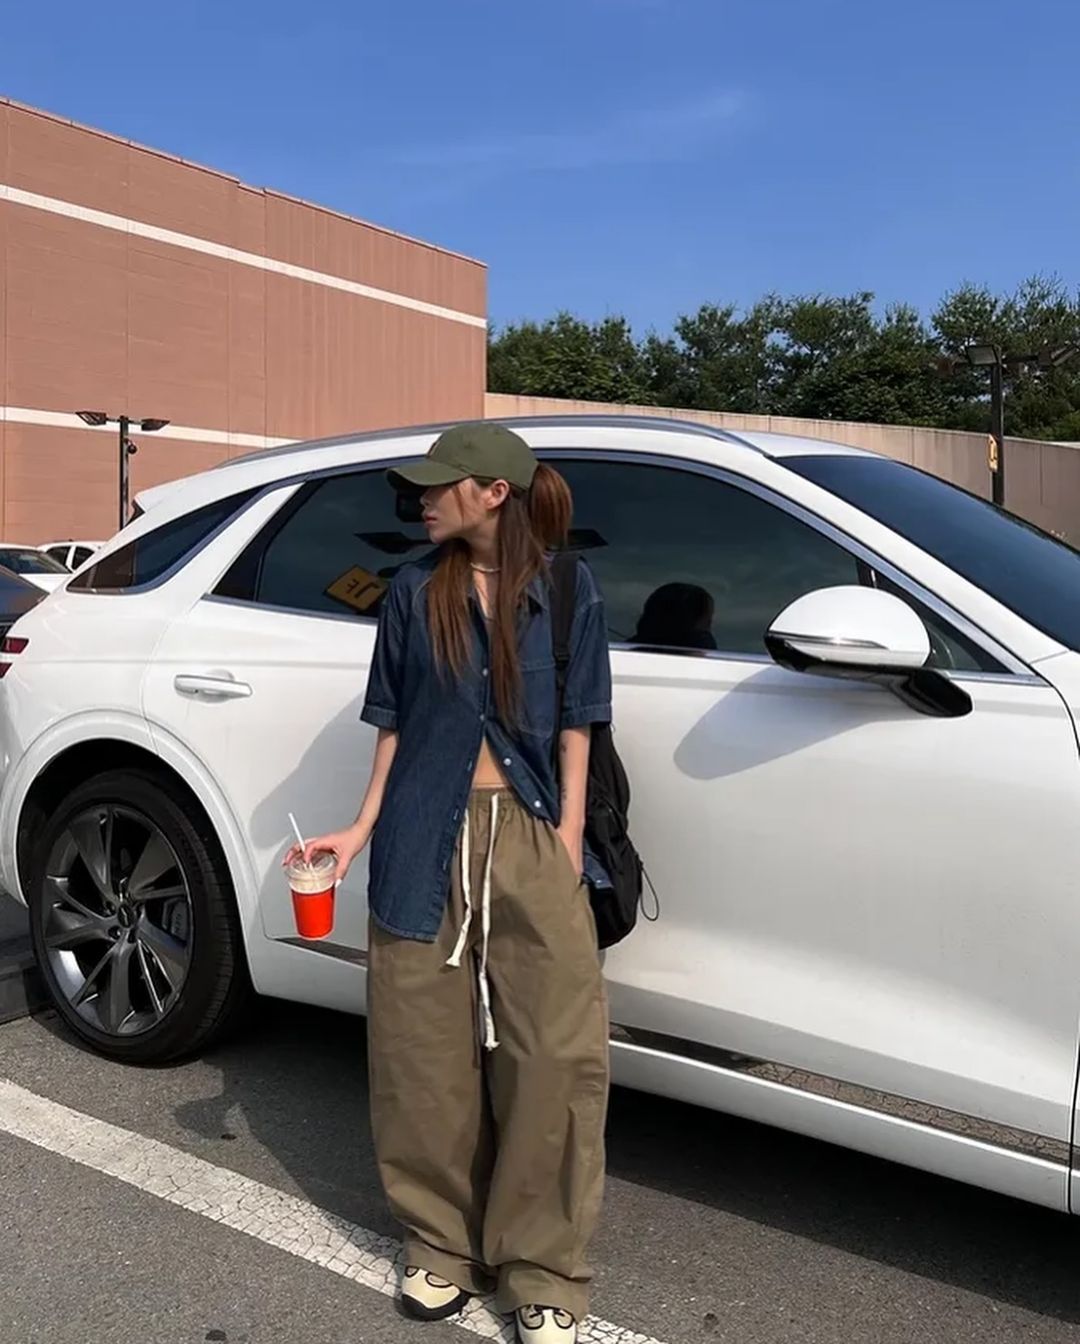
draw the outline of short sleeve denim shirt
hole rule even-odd
[[[583,561],[578,566],[569,663],[561,722],[556,724],[557,691],[550,616],[550,588],[545,576],[534,580],[528,591],[519,640],[523,688],[521,720],[512,732],[500,722],[494,707],[487,633],[477,603],[472,604],[474,640],[470,664],[461,678],[436,666],[428,631],[426,589],[438,555],[399,570],[382,605],[362,720],[376,727],[397,731],[399,740],[372,842],[368,903],[375,922],[393,934],[423,941],[435,940],[444,914],[454,851],[484,736],[516,796],[530,813],[555,826],[560,818],[553,746],[559,730],[611,721],[611,677],[603,603],[591,572]],[[587,875],[602,881],[602,873],[592,871],[586,858]]]

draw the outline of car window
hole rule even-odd
[[[2,548],[0,552],[0,563],[17,574],[50,574],[54,573],[67,574],[66,568],[51,556],[31,548]]]
[[[249,490],[213,502],[151,530],[106,556],[75,577],[68,586],[68,591],[88,590],[116,592],[140,586],[156,579],[179,563],[238,512],[258,491]]]
[[[94,552],[90,547],[76,547],[71,560],[72,569],[76,569],[82,566],[91,556]]]
[[[67,568],[58,558],[35,550],[24,553],[28,557],[27,562],[30,567],[26,572],[51,573],[68,573]]]
[[[648,646],[765,655],[764,634],[774,619],[794,599],[817,588],[860,583],[859,562],[852,555],[804,523],[753,494],[717,480],[677,468],[616,462],[559,461],[574,494],[574,524],[578,534],[592,539],[585,552],[605,597],[610,638],[614,641]]]
[[[44,553],[55,559],[62,564],[66,563],[69,549],[67,545],[46,547]]]
[[[839,584],[890,585],[842,547],[776,506],[735,486],[677,468],[611,462],[558,461],[575,497],[572,543],[584,551],[604,593],[610,638],[616,643],[765,655],[764,632],[782,609],[806,592]],[[213,591],[216,596],[314,614],[374,617],[394,573],[431,551],[425,532],[404,501],[395,499],[381,467],[310,481],[248,543]],[[997,664],[935,613],[901,593],[928,623],[934,648],[930,664],[957,669],[1001,670]]]
[[[364,470],[309,482],[279,512],[247,546],[214,590],[217,596],[305,612],[362,617],[374,617],[392,576],[401,566],[425,555],[431,549],[422,525],[399,516],[399,503],[386,481],[385,468]]]
[[[1072,649],[1080,651],[1080,552],[1032,525],[948,483],[909,466],[885,458],[822,454],[784,460],[784,466],[859,508],[977,586],[1039,630]]]
[[[574,529],[604,593],[611,640],[640,646],[763,655],[765,631],[786,606],[809,591],[837,585],[869,584],[894,593],[914,608],[927,625],[933,650],[928,665],[958,671],[1004,671],[1001,665],[934,611],[811,526],[751,492],[695,472],[643,464],[559,461],[574,495]]]

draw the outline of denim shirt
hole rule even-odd
[[[494,706],[487,632],[475,597],[470,604],[474,636],[470,665],[461,677],[436,666],[427,621],[427,584],[439,557],[437,553],[398,572],[382,605],[362,720],[374,727],[397,731],[399,739],[372,841],[368,907],[377,924],[393,934],[422,941],[435,941],[445,910],[455,847],[484,736],[516,797],[529,812],[554,826],[559,824],[559,792],[556,779],[554,743],[558,730],[611,721],[611,677],[603,603],[590,570],[583,561],[578,566],[568,670],[561,723],[555,724],[557,693],[550,616],[550,588],[545,576],[534,579],[527,592],[518,642],[524,694],[518,725],[511,731],[501,723]]]

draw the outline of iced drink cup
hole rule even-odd
[[[297,933],[303,938],[316,939],[326,937],[333,929],[336,859],[334,855],[324,852],[314,854],[310,864],[299,857],[290,862],[286,869],[292,896]]]

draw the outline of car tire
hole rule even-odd
[[[251,994],[239,919],[228,869],[212,826],[179,784],[151,771],[118,768],[81,782],[59,805],[44,826],[34,850],[26,885],[34,950],[49,995],[60,1016],[82,1040],[104,1055],[133,1064],[161,1064],[202,1050],[234,1023]]]

